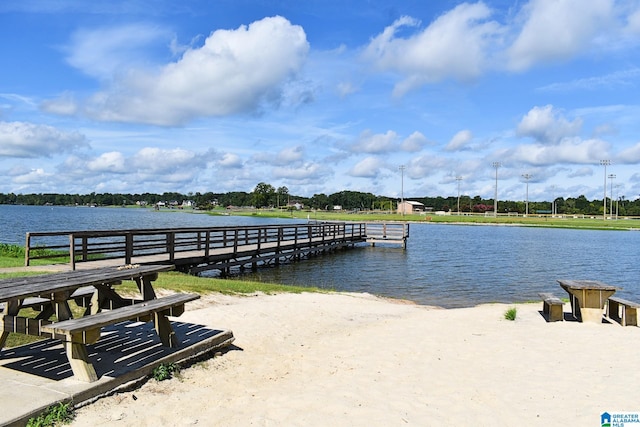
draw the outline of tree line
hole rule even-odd
[[[180,193],[176,192],[127,194],[121,193],[59,194],[55,193],[7,194],[0,193],[0,204],[82,206],[120,206],[137,204],[151,206],[161,203],[180,205],[189,200],[192,206],[205,210],[221,207],[237,207],[332,210],[337,209],[352,211],[376,210],[395,211],[400,200],[395,198],[354,191],[346,190],[327,195],[322,193],[307,197],[290,194],[287,187],[274,187],[267,183],[261,182],[250,192],[236,192],[218,193],[210,192]],[[557,198],[553,201],[528,202],[528,213],[533,214],[544,214],[603,215],[603,199],[588,200],[585,195],[574,198]],[[404,199],[423,203],[427,209],[435,211],[455,211],[465,212],[481,213],[493,210],[495,200],[461,195],[459,199],[455,196],[445,197],[408,197]],[[633,201],[627,200],[622,197],[618,200],[607,199],[607,213],[611,214],[609,207],[620,216],[640,216],[640,199]],[[498,200],[498,213],[526,213],[527,206],[524,201]]]

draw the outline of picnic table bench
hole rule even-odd
[[[640,303],[631,301],[621,298],[612,296],[608,298],[607,309],[607,317],[618,322],[623,326],[637,326],[637,311],[640,307]]]
[[[547,319],[547,322],[562,321],[564,317],[563,308],[564,302],[560,299],[551,293],[539,293],[539,295],[543,301],[543,313]]]
[[[111,267],[88,270],[78,270],[67,272],[0,280],[0,301],[5,303],[0,319],[0,348],[4,347],[8,334],[12,332],[58,339],[63,342],[72,371],[77,379],[90,382],[98,379],[95,369],[89,360],[86,345],[95,343],[99,339],[102,327],[128,320],[153,321],[162,345],[175,348],[179,344],[172,330],[168,317],[181,315],[184,311],[184,303],[200,298],[197,294],[176,294],[157,298],[152,283],[161,272],[173,269],[172,264],[135,266]],[[134,280],[142,298],[124,298],[113,289],[124,280]],[[82,317],[74,318],[69,305],[71,299],[85,309]],[[30,307],[39,312],[35,318],[19,316],[20,309]]]

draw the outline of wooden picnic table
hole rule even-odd
[[[65,344],[66,353],[75,377],[85,381],[96,381],[97,377],[94,367],[89,361],[86,345],[95,343],[100,337],[101,327],[127,320],[153,321],[163,346],[174,347],[178,344],[167,316],[181,316],[186,302],[199,298],[198,294],[178,294],[158,299],[152,285],[159,273],[172,270],[174,265],[158,265],[132,265],[65,272],[0,280],[0,303],[5,303],[0,318],[0,349],[4,346],[10,332],[59,339]],[[126,298],[116,293],[115,286],[126,280],[135,281],[140,292],[141,298]],[[85,307],[83,315],[75,319],[69,305],[70,299]],[[40,313],[34,318],[20,316],[20,309],[31,307]]]
[[[563,279],[558,281],[561,287],[569,294],[571,306],[572,314],[575,319],[584,322],[601,323],[604,311],[604,307],[609,297],[621,288],[593,280],[571,280]]]

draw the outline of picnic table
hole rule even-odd
[[[200,295],[181,293],[158,298],[153,288],[153,283],[161,272],[172,270],[174,265],[126,265],[118,267],[109,267],[7,279],[0,280],[0,303],[4,303],[0,321],[0,349],[4,347],[10,332],[62,340],[75,378],[90,382],[98,380],[95,369],[89,360],[86,345],[96,343],[100,337],[102,327],[129,320],[140,321],[153,321],[162,345],[175,348],[179,344],[167,317],[182,315],[185,302],[197,299]],[[117,286],[125,280],[135,281],[141,297],[131,298],[122,296],[116,292]],[[68,303],[73,300],[80,307],[84,308],[83,313],[75,319]],[[32,308],[39,313],[34,318],[20,316],[20,310],[24,308]]]
[[[569,280],[563,279],[558,281],[560,285],[569,295],[572,314],[574,318],[580,321],[585,322],[601,323],[602,321],[604,306],[607,301],[615,292],[621,288],[603,283],[599,281],[589,280]]]

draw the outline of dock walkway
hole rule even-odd
[[[172,263],[177,270],[194,274],[209,270],[219,270],[223,276],[229,274],[232,268],[255,269],[260,265],[273,265],[355,246],[360,243],[376,244],[381,243],[406,245],[406,240],[409,236],[409,224],[399,223],[315,222],[300,224],[224,227],[83,231],[27,232],[25,251],[25,266],[29,266],[34,259],[38,259],[64,256],[68,257],[70,270],[102,267],[110,265],[161,263]]]

